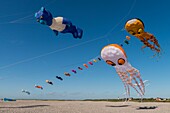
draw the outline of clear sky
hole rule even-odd
[[[131,36],[130,45],[124,45],[123,47],[127,54],[129,62],[136,68],[139,69],[143,80],[150,80],[150,85],[146,87],[146,92],[145,97],[165,97],[170,98],[170,81],[169,67],[170,62],[169,57],[170,59],[170,36],[169,32],[170,18],[169,12],[170,0],[86,0],[16,0],[4,1],[0,0],[0,7],[1,12],[0,17],[0,94],[0,98],[8,97],[9,98],[23,98],[27,99],[31,98],[36,99],[76,99],[99,98],[113,98],[122,97],[125,91],[122,83],[114,68],[107,65],[104,61],[98,62],[88,68],[81,71],[77,70],[77,66],[83,67],[83,63],[85,63],[99,55],[101,50],[105,45],[115,43],[119,44],[124,40],[126,35],[130,36],[123,28],[127,20],[133,18],[140,18],[145,23],[145,31],[149,32],[155,35],[159,42],[163,51],[161,57],[150,58],[155,53],[148,48],[144,49],[144,53],[140,50],[143,44],[136,38]],[[74,39],[71,34],[60,34],[56,37],[49,27],[38,24],[34,17],[34,13],[39,10],[43,6],[53,14],[53,16],[62,16],[71,20],[73,24],[77,25],[85,31],[82,39]],[[30,91],[32,95],[28,96],[20,91],[23,89]],[[131,97],[137,97],[136,91],[131,88]],[[35,84],[43,86],[44,90],[34,88]],[[46,79],[50,80],[55,84],[51,86],[45,82]],[[65,81],[60,81],[55,78],[56,75],[61,76]],[[68,78],[62,73],[68,72],[72,75]],[[71,70],[76,69],[78,74],[73,74]]]

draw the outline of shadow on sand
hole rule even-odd
[[[150,109],[155,109],[159,107],[155,106],[151,106],[147,107],[149,106],[146,106],[142,107],[135,108],[138,110],[142,110],[147,109],[147,110]]]
[[[12,107],[0,107],[1,108],[29,108],[42,107],[51,106],[49,105],[31,105],[29,106],[24,106]]]
[[[120,105],[116,106],[110,105],[106,105],[106,107],[127,107],[131,105]]]

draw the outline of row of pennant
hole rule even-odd
[[[87,65],[89,64],[90,65],[94,65],[92,64],[95,63],[102,60],[100,59],[102,58],[96,58],[98,59],[93,59],[93,60],[88,62],[88,64],[84,64],[82,65],[86,68],[90,67]],[[64,75],[69,76],[71,76],[71,74],[67,72],[64,72]],[[75,74],[77,73],[77,71],[73,69],[74,70],[70,70]],[[79,70],[83,70],[83,68],[82,67],[78,67]]]
[[[86,68],[90,67],[87,65],[92,65],[97,62],[102,60],[101,59],[101,58],[98,57],[98,58],[92,60],[87,63],[89,64],[84,64],[82,65]],[[43,87],[39,85],[35,85],[35,89],[36,88],[43,90]],[[49,84],[53,85],[53,82],[48,80],[44,81]],[[64,75],[67,76],[71,76],[71,74],[67,72],[64,72]],[[64,79],[60,77],[61,76],[56,76],[56,78],[62,81]],[[27,93],[29,96],[30,94],[31,93],[25,90],[22,90],[22,92]],[[77,71],[73,69],[74,70],[70,70],[75,74],[77,73]],[[81,67],[79,67],[76,69],[83,70],[83,68]]]

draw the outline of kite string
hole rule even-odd
[[[116,25],[112,27],[113,28],[106,33],[106,34],[101,37],[101,38],[105,38],[105,36],[108,43],[108,45],[110,41],[109,40],[108,36],[117,26],[118,28],[118,24],[119,26],[123,20],[129,16],[129,15],[132,11],[136,3],[136,0],[134,0],[128,12]],[[97,55],[97,56],[87,61],[90,61],[94,59],[95,59],[101,55]],[[79,63],[74,63],[77,64]],[[99,37],[99,39],[100,39],[100,38]],[[69,64],[69,66],[70,66],[70,65]],[[65,67],[66,67],[66,66],[65,65]]]
[[[23,21],[24,24],[26,19],[27,21],[33,19],[31,16],[33,16],[33,14],[29,14],[31,15],[28,15],[24,17],[17,19],[6,22],[4,22],[0,23],[1,24],[11,24],[19,22],[20,24],[24,19],[24,23]]]
[[[9,22],[10,23],[20,22],[21,21],[27,19],[33,16],[33,14],[26,16],[22,18],[17,19]],[[31,19],[32,19],[33,18],[31,18]]]
[[[19,64],[26,62],[31,61],[35,59],[37,59],[45,56],[59,52],[67,49],[75,47],[86,44],[87,43],[98,40],[99,38],[97,38],[95,39],[83,42],[78,44],[63,48],[55,50],[56,51],[47,52],[49,53],[41,54],[41,55],[30,58],[16,62],[8,65],[2,66],[1,65],[0,69],[2,69],[13,66]],[[104,38],[104,37],[103,36],[103,38]],[[100,39],[101,39],[102,38],[100,38]]]
[[[107,37],[115,28],[119,26],[124,19],[127,18],[132,11],[136,3],[136,0],[134,0],[133,3],[128,12],[115,26],[104,35],[105,36]]]
[[[15,16],[25,14],[29,14],[33,11],[29,12],[25,12],[27,13],[23,12],[19,13],[11,14],[0,16],[0,18],[4,18],[12,16]]]
[[[14,23],[19,22],[23,20],[25,20],[33,16],[34,16],[33,13],[33,11],[31,14],[21,18],[14,20],[8,23]],[[50,5],[51,4],[57,0],[52,0],[52,1],[48,3],[45,5],[44,6],[46,7]],[[31,19],[32,19],[33,18],[31,18]]]
[[[114,26],[113,27],[112,29],[108,31],[105,35],[101,36],[101,37],[90,40],[77,44],[67,47],[60,49],[56,49],[58,50],[53,51],[43,54],[41,54],[41,55],[30,58],[16,62],[8,65],[2,66],[0,66],[0,69],[8,68],[9,67],[19,64],[34,60],[35,59],[37,59],[48,55],[56,53],[62,51],[75,47],[86,44],[91,42],[105,38],[120,24],[131,12],[135,5],[136,1],[137,0],[134,0],[134,1],[130,9],[126,15],[118,22],[119,23]]]
[[[5,22],[0,23],[1,24],[6,24],[19,23],[17,22],[22,23],[23,23],[27,20],[30,19],[28,20],[33,19],[29,17],[34,16],[34,12],[31,11],[27,13],[20,13],[12,14],[8,15],[0,16],[0,18],[3,18],[13,16],[25,14],[29,14],[29,15],[16,19],[11,21]],[[57,0],[52,0],[52,1],[46,4],[47,5],[43,4],[45,5],[42,5],[46,7],[49,6]],[[22,20],[23,22],[21,22]],[[24,20],[25,21],[23,21],[23,20]]]

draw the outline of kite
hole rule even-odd
[[[124,40],[124,44],[125,42],[128,46],[129,42],[128,40]]]
[[[23,90],[21,91],[24,93],[28,93],[26,94],[30,95],[30,92],[26,90],[21,89]]]
[[[83,68],[79,67],[78,68],[79,70],[83,70]]]
[[[70,73],[65,72],[63,73],[67,76],[71,76]]]
[[[53,83],[51,81],[47,80],[46,79],[46,83],[53,85]]]
[[[152,50],[155,50],[158,54],[160,51],[160,46],[157,39],[156,39],[154,35],[144,31],[144,24],[140,19],[134,18],[135,19],[128,20],[125,25],[125,30],[126,28],[127,32],[136,37],[142,42],[143,42],[144,46],[143,45],[142,49],[146,47],[148,47]],[[149,43],[151,42],[154,44]]]
[[[83,34],[83,30],[79,28],[74,25],[73,25],[71,21],[63,17],[57,17],[53,18],[52,14],[43,7],[39,10],[39,11],[35,13],[35,17],[40,24],[47,25],[52,29],[56,36],[57,36],[59,32],[62,33],[70,33],[72,34],[74,38],[79,38],[81,39]]]
[[[102,59],[98,58],[99,61],[102,61],[100,60]]]
[[[35,87],[43,90],[43,87],[38,85],[35,85]]]
[[[98,61],[94,59],[93,62],[97,62]]]
[[[4,98],[3,101],[16,101],[16,99]]]
[[[141,97],[144,95],[145,91],[145,87],[143,82],[141,78],[139,70],[135,69],[137,68],[132,67],[130,63],[127,61],[127,57],[125,52],[122,47],[117,44],[112,44],[105,46],[101,51],[101,56],[104,61],[111,66],[113,66],[115,68],[117,73],[121,79],[124,85],[127,96],[130,97],[130,90],[129,86],[133,87]],[[137,85],[137,86],[133,84],[135,83],[133,83],[134,81]]]
[[[91,65],[93,65],[93,63],[91,62],[87,62]]]
[[[128,46],[130,38],[129,36],[126,36],[126,40],[125,38],[124,43],[126,43]]]
[[[58,76],[56,76],[56,78],[62,81],[64,79]]]
[[[83,64],[83,67],[84,65],[87,69],[88,67],[88,65],[87,64]]]
[[[72,72],[76,74],[77,73],[76,70],[72,70]]]
[[[129,40],[130,40],[130,36],[126,36],[126,39]]]

